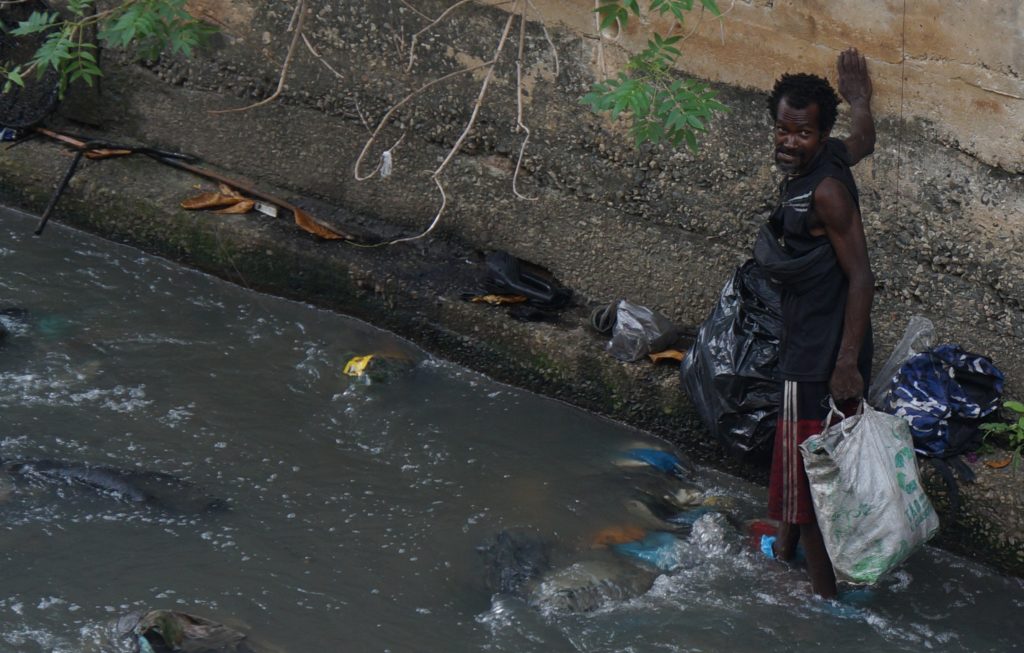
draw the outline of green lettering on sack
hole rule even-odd
[[[908,447],[904,447],[897,452],[894,458],[895,466],[899,469],[905,467],[906,463],[913,457],[914,453],[912,449]]]
[[[866,582],[875,582],[879,576],[894,567],[908,557],[912,550],[907,541],[901,540],[896,550],[889,555],[868,555],[852,566],[849,576],[855,580]]]
[[[917,497],[906,506],[905,513],[905,517],[912,528],[916,528],[922,524],[926,519],[930,517],[934,509],[923,495]]]
[[[859,530],[859,524],[866,518],[871,516],[875,511],[873,507],[868,503],[863,502],[858,505],[845,510],[835,510],[828,519],[830,525],[833,532],[837,538],[843,539]]]
[[[907,475],[902,472],[897,472],[897,483],[902,490],[908,494],[914,494],[918,489],[918,484],[916,480],[908,480]]]

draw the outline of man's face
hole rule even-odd
[[[789,175],[803,172],[828,138],[828,132],[821,132],[819,125],[819,107],[815,102],[802,109],[792,108],[784,96],[778,106],[774,129],[774,159],[778,168]]]

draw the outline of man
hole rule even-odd
[[[854,405],[866,390],[872,355],[870,319],[874,280],[869,263],[857,189],[849,168],[874,151],[875,131],[870,106],[872,86],[864,57],[852,48],[841,53],[837,62],[839,92],[851,107],[851,134],[844,140],[830,138],[839,99],[826,79],[806,74],[783,75],[776,83],[768,103],[774,123],[774,163],[787,176],[781,185],[780,203],[754,246],[756,259],[782,287],[783,330],[780,344],[779,368],[784,387],[773,453],[769,499],[769,517],[782,522],[776,537],[762,536],[762,550],[770,557],[788,561],[796,557],[798,541],[802,546],[814,591],[827,599],[836,596],[836,580],[815,515],[798,445],[823,429],[830,395],[837,405]]]

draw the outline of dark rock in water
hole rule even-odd
[[[614,601],[624,600],[642,595],[651,587],[659,572],[651,566],[634,564],[610,555],[576,562],[566,567],[553,569],[551,561],[551,544],[535,532],[524,530],[506,530],[499,533],[487,544],[478,548],[485,561],[485,583],[490,591],[518,596],[540,612],[588,612]]]
[[[23,321],[28,312],[24,309],[15,307],[5,307],[0,309],[0,344],[1,346],[10,334],[10,328],[6,323],[8,320],[16,322]]]
[[[485,568],[484,581],[489,590],[496,593],[516,594],[525,583],[531,579],[539,576],[550,569],[550,545],[539,534],[525,530],[503,530],[494,536],[493,540],[479,547],[478,552],[483,556]]]
[[[195,513],[227,510],[229,506],[222,500],[208,496],[198,490],[190,483],[171,474],[155,472],[126,470],[110,467],[51,460],[31,460],[27,461],[5,461],[0,464],[0,469],[7,472],[13,479],[33,484],[49,484],[58,483],[92,488],[122,501],[150,506],[175,513]]]
[[[40,343],[61,339],[70,334],[74,328],[73,322],[65,316],[54,314],[34,314],[23,307],[0,307],[0,345],[6,340],[10,343],[20,337],[30,335],[36,338]]]
[[[131,613],[118,619],[116,625],[115,645],[119,651],[126,649],[134,653],[283,653],[281,649],[269,644],[253,640],[246,634],[244,625],[229,625],[189,613],[169,610],[153,610],[145,613]]]
[[[24,320],[28,315],[28,310],[20,307],[5,307],[0,309],[0,317],[7,317],[19,320]]]
[[[607,560],[596,559],[578,562],[529,582],[526,587],[526,599],[531,606],[544,613],[587,612],[597,609],[611,602],[626,600],[642,595],[650,589],[660,572],[652,568],[648,568],[613,559]]]

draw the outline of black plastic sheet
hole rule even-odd
[[[752,259],[739,267],[723,288],[712,312],[702,324],[695,340],[681,366],[681,380],[685,390],[695,405],[701,420],[718,441],[732,454],[743,459],[762,461],[770,457],[782,388],[777,376],[779,339],[781,331],[780,291]]]

